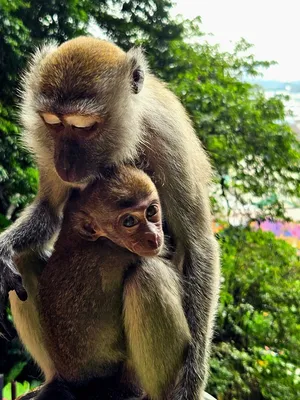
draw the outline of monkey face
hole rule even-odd
[[[30,106],[41,118],[46,127],[47,138],[43,137],[45,130],[39,131],[39,144],[49,143],[48,136],[52,140],[54,150],[52,154],[56,171],[62,180],[73,183],[81,183],[97,176],[100,169],[110,165],[131,161],[137,156],[142,134],[140,115],[136,110],[139,101],[137,94],[142,90],[144,78],[144,62],[140,51],[131,51],[127,54],[114,45],[100,40],[89,38],[79,38],[70,41],[51,51],[36,65],[36,69],[29,72],[27,77],[31,91],[27,99]],[[29,119],[25,118],[24,123],[29,135],[33,135]]]
[[[78,204],[78,210],[74,212],[75,228],[80,236],[86,240],[96,240],[100,237],[105,237],[120,246],[126,248],[137,255],[145,257],[158,255],[162,251],[164,244],[164,236],[162,226],[162,219],[161,206],[156,188],[149,176],[144,172],[133,167],[127,166],[122,166],[115,170],[111,176],[96,180],[81,192]]]
[[[126,248],[130,251],[140,256],[147,257],[158,255],[163,250],[164,236],[162,227],[161,212],[159,202],[152,202],[146,207],[144,206],[137,208],[116,213],[113,209],[108,213],[99,214],[103,209],[96,212],[89,212],[81,208],[80,212],[76,216],[77,221],[76,228],[80,236],[85,240],[94,241],[101,237],[105,237],[122,247]]]
[[[41,113],[41,117],[45,125],[53,144],[53,154],[54,166],[58,175],[64,181],[76,184],[88,181],[98,176],[101,169],[106,168],[113,164],[128,160],[135,155],[136,142],[138,142],[138,138],[132,133],[125,136],[116,133],[117,129],[113,127],[115,123],[108,118],[101,118],[98,116],[63,115],[59,116],[51,113]],[[124,134],[125,128],[119,130]]]
[[[134,253],[144,257],[157,255],[161,252],[163,245],[163,235],[160,204],[155,201],[142,207],[138,210],[131,210],[120,215],[118,221],[118,225],[116,229],[119,233],[119,237],[115,239],[122,246]]]
[[[73,183],[79,183],[88,179],[94,175],[96,161],[93,156],[94,151],[93,146],[93,137],[95,137],[102,124],[101,120],[87,116],[57,116],[54,114],[46,113],[41,116],[47,128],[48,133],[51,137],[54,144],[54,152],[53,156],[55,169],[62,180]]]

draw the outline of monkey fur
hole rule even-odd
[[[14,255],[28,248],[41,249],[59,228],[63,209],[71,188],[83,186],[95,178],[102,169],[112,164],[119,165],[130,162],[141,163],[154,176],[168,227],[176,247],[174,262],[183,275],[184,309],[192,337],[179,379],[173,389],[172,399],[202,400],[207,377],[207,364],[219,289],[219,249],[212,231],[208,190],[211,179],[211,166],[182,105],[166,86],[150,73],[142,51],[136,48],[130,50],[126,53],[112,43],[88,37],[80,37],[66,42],[59,46],[49,44],[36,52],[24,77],[21,111],[24,144],[34,154],[40,173],[40,183],[37,197],[18,220],[0,236],[0,303],[3,310],[8,291],[15,289],[21,300],[26,299],[26,293],[13,262]],[[28,321],[23,328],[19,325],[19,333],[28,328]],[[31,332],[39,327],[32,321]]]

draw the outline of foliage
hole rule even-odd
[[[22,382],[24,383],[16,382],[15,381],[16,389],[16,396],[18,397],[27,393],[31,390],[35,388],[37,386],[37,382],[33,381],[35,382],[30,383],[27,381]],[[9,383],[4,387],[3,392],[3,399],[6,400],[12,400],[12,385],[13,384]]]
[[[0,99],[0,213],[4,214],[0,220],[0,228],[4,228],[8,223],[8,219],[19,206],[23,206],[31,200],[37,188],[38,176],[37,171],[33,166],[30,159],[26,154],[18,143],[19,139],[19,130],[13,122],[14,120],[13,116],[9,109],[2,107]]]
[[[284,241],[276,239],[274,235],[260,230],[256,232],[245,229],[231,227],[220,234],[223,258],[223,279],[216,335],[214,341],[209,391],[219,399],[226,400],[251,399],[280,400],[284,399],[295,400],[300,399],[300,318],[299,314],[300,304],[300,263],[295,249]]]
[[[5,0],[0,0],[0,85],[1,89],[0,104],[0,228],[6,226],[8,222],[6,215],[10,216],[18,206],[22,206],[32,198],[32,194],[36,189],[36,182],[33,177],[36,173],[32,171],[30,159],[25,154],[20,147],[18,143],[18,128],[16,124],[13,106],[15,103],[15,90],[19,72],[25,61],[24,55],[29,50],[28,43],[30,38],[29,31],[26,27],[21,19],[16,15],[18,11],[23,12],[28,6],[25,2],[18,0],[13,2]]]
[[[185,39],[172,40],[169,44],[167,52],[150,54],[150,58],[156,70],[160,71],[161,77],[167,81],[186,107],[193,121],[197,133],[212,159],[216,173],[216,196],[225,200],[226,207],[230,208],[252,204],[261,208],[260,216],[284,216],[283,201],[300,195],[300,178],[298,173],[300,158],[300,145],[295,135],[285,121],[286,113],[281,96],[267,98],[260,88],[245,81],[245,77],[255,76],[272,63],[257,61],[251,53],[251,46],[243,40],[237,43],[232,53],[220,51],[219,46],[211,46],[203,40],[198,18],[193,21],[184,23]]]
[[[251,46],[242,39],[231,53],[223,52],[217,47],[204,42],[199,18],[192,21],[174,21],[169,18],[171,3],[167,1],[101,1],[87,0],[79,2],[75,0],[43,2],[35,0],[29,2],[0,0],[1,13],[0,28],[1,75],[0,82],[4,90],[0,100],[0,132],[9,130],[11,143],[4,137],[3,149],[12,145],[17,149],[27,166],[30,162],[18,146],[14,114],[18,76],[25,64],[27,55],[46,38],[60,42],[88,31],[94,31],[98,24],[102,36],[106,35],[126,49],[135,43],[143,45],[151,66],[170,86],[181,99],[192,119],[197,133],[211,157],[216,171],[216,191],[214,195],[220,200],[217,204],[232,208],[238,204],[242,206],[252,204],[261,210],[262,215],[284,217],[283,199],[299,198],[300,190],[298,169],[300,150],[295,136],[285,121],[285,110],[281,97],[266,98],[262,90],[244,80],[244,76],[256,76],[262,68],[268,67],[270,63],[255,60],[251,52]],[[4,188],[2,214],[6,212],[17,192],[22,197],[17,206],[21,206],[32,197],[37,185],[19,188],[20,179],[6,189],[7,181],[3,182]],[[17,154],[15,163],[7,162],[11,169],[4,168],[3,174],[18,176],[18,168],[24,171]],[[12,160],[13,154],[8,155],[8,161]]]

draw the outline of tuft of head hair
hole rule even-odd
[[[142,89],[147,64],[141,48],[134,48],[126,52],[113,43],[97,38],[81,36],[65,42],[59,46],[53,44],[45,46],[34,55],[24,79],[24,90],[29,89],[35,95],[37,102],[36,108],[42,111],[56,111],[55,108],[60,105],[59,113],[77,112],[73,103],[77,103],[78,112],[83,113],[82,107],[78,106],[78,101],[84,100],[84,104],[89,104],[94,99],[98,98],[97,102],[111,103],[107,96],[120,96],[122,89],[128,96],[128,92],[137,93]],[[96,111],[96,104],[89,108],[89,112]]]
[[[30,90],[38,82],[37,78],[39,75],[39,70],[44,59],[51,54],[53,54],[57,49],[58,44],[54,41],[50,41],[41,46],[36,48],[36,51],[32,55],[30,60],[28,64],[27,70],[22,74],[21,87],[21,95],[23,95],[23,91],[26,91],[30,86]]]
[[[66,84],[69,83],[71,89],[86,87],[89,93],[95,84],[100,81],[103,74],[111,74],[120,67],[125,60],[126,53],[117,46],[109,42],[91,37],[79,37],[68,41],[59,46],[56,51],[44,59],[41,65],[41,90],[43,94],[50,97],[55,94],[58,88],[66,88]]]
[[[113,202],[117,203],[131,199],[135,199],[137,201],[141,200],[147,197],[151,194],[156,190],[155,186],[151,179],[145,172],[134,167],[128,166],[124,166],[119,168],[114,177],[107,181],[108,191]]]
[[[103,199],[105,196],[105,202],[109,205],[113,204],[118,207],[125,208],[129,207],[148,197],[152,194],[156,192],[156,188],[150,177],[143,171],[131,166],[122,166],[117,169],[110,177],[104,180],[103,187],[101,184],[101,192]],[[103,193],[106,194],[103,198]]]

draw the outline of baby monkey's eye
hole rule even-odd
[[[146,211],[146,217],[147,219],[152,217],[158,213],[158,206],[153,204],[149,206]]]
[[[131,215],[128,215],[123,221],[123,226],[129,228],[127,227],[132,227],[138,224],[139,222],[137,218]]]

